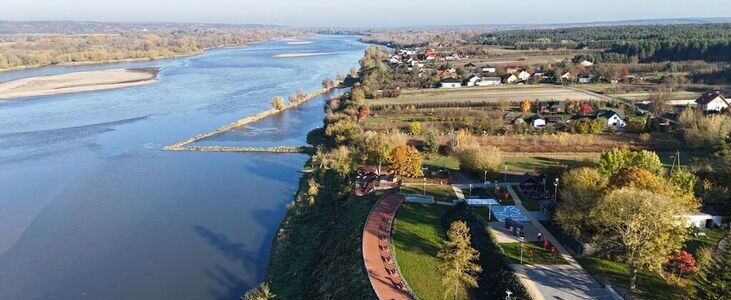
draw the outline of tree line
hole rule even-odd
[[[178,30],[142,33],[134,32],[126,32],[114,34],[72,35],[0,35],[0,70],[19,67],[31,67],[60,64],[116,61],[128,59],[151,59],[170,58],[180,55],[186,55],[198,53],[211,48],[227,46],[238,46],[275,37],[293,35],[297,33],[280,29],[260,28],[250,29],[212,29]]]

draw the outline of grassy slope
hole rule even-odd
[[[523,263],[533,265],[567,264],[565,260],[559,256],[555,256],[536,243],[530,243],[526,242],[523,246]],[[507,257],[510,258],[511,262],[515,264],[519,264],[521,255],[520,247],[520,243],[505,243],[500,245],[500,246]]]
[[[271,282],[273,288],[279,299],[371,299],[375,297],[369,282],[362,262],[361,241],[363,227],[372,206],[382,194],[380,193],[364,197],[353,197],[340,207],[337,216],[331,212],[305,217],[287,216],[281,228],[287,235],[286,243],[276,241],[266,279]]]
[[[432,205],[408,204],[401,207],[394,223],[392,238],[395,255],[400,269],[406,281],[421,300],[442,299],[443,287],[438,275],[439,260],[436,256],[440,245],[445,237],[440,225],[440,218],[450,207]]]

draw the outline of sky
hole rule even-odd
[[[84,21],[139,22],[190,22],[311,26],[368,26],[382,27],[428,25],[509,24],[567,23],[647,19],[702,17],[731,17],[731,0],[524,0],[520,1],[502,0],[368,0],[354,1],[332,0],[149,0],[0,0],[0,20],[61,20]]]

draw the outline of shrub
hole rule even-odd
[[[497,173],[499,170],[503,162],[503,156],[499,148],[493,146],[481,147],[477,144],[473,144],[471,145],[463,145],[458,148],[456,155],[459,162],[461,170],[469,172],[475,175],[481,175],[485,171],[492,173]]]
[[[279,96],[275,97],[274,97],[271,102],[272,107],[277,110],[281,110],[285,108],[284,99],[283,97]]]

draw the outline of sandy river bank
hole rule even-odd
[[[155,82],[159,70],[156,68],[137,68],[133,69],[120,69],[79,72],[56,75],[38,76],[19,79],[0,83],[0,100],[26,97],[43,96],[70,93],[112,89],[147,84]]]

